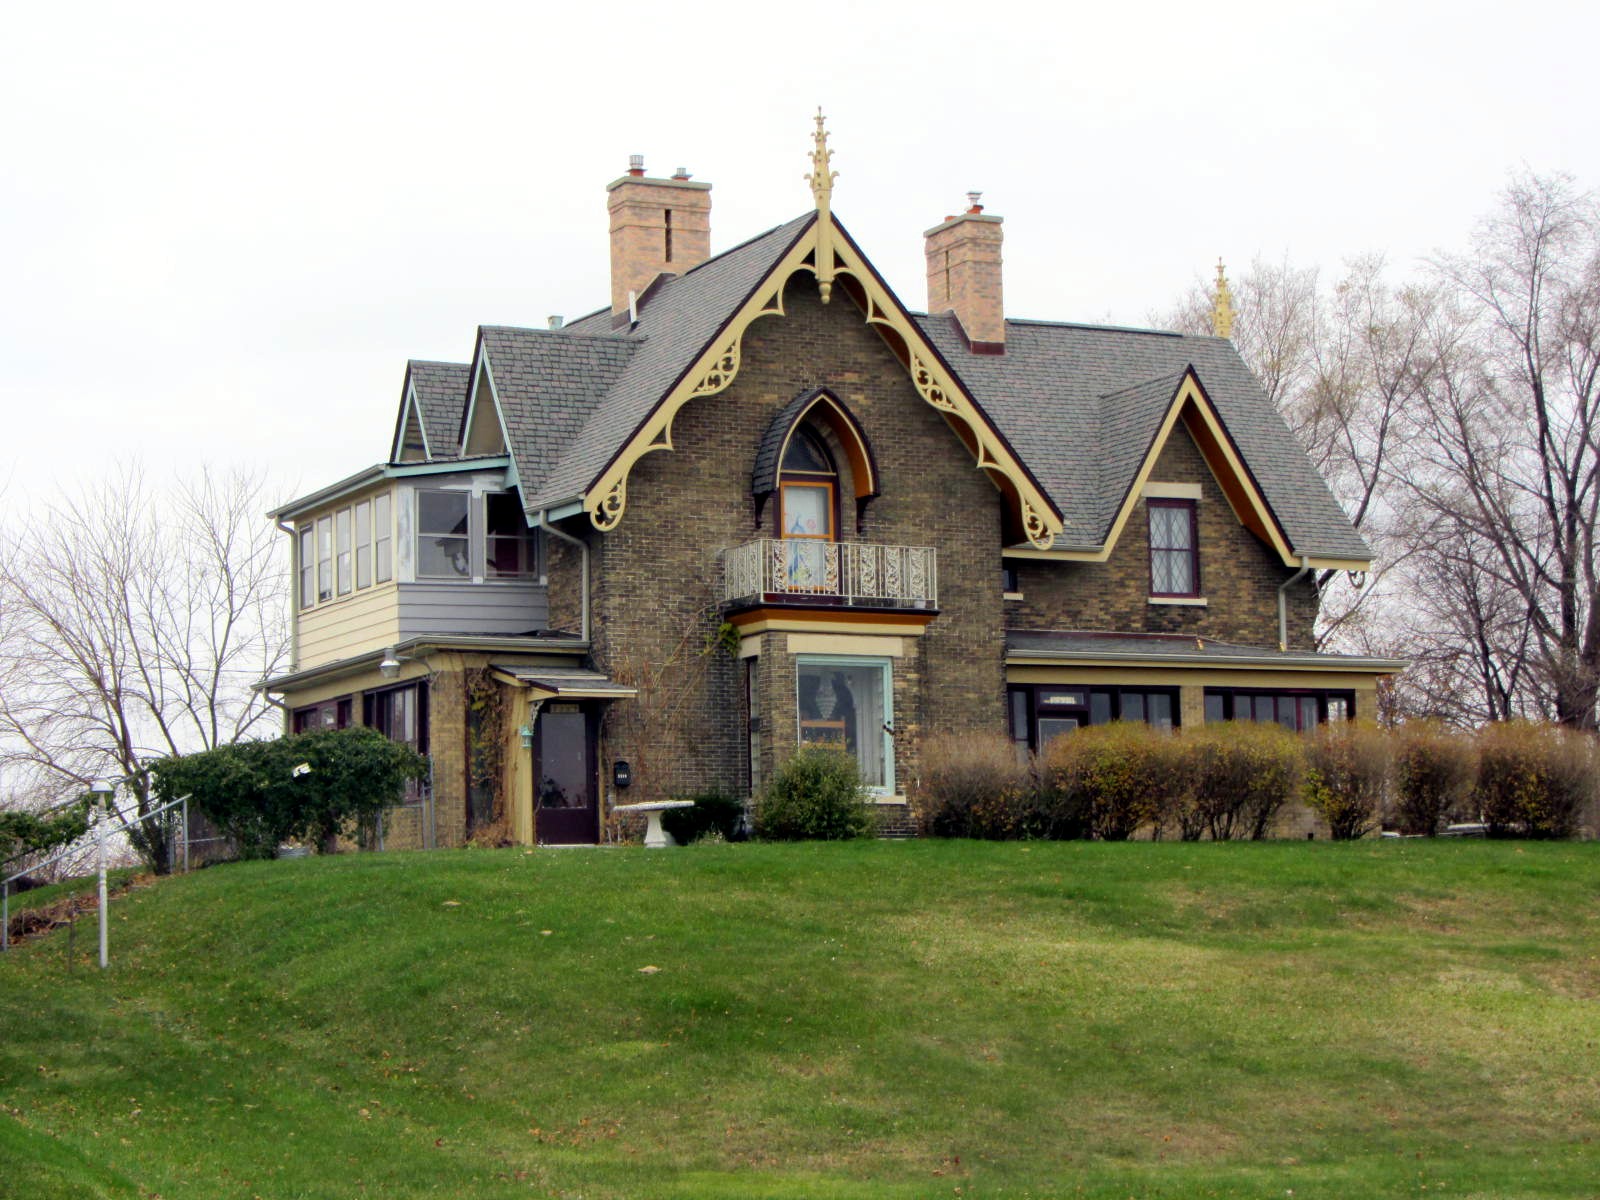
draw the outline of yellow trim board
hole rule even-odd
[[[595,527],[603,532],[615,528],[626,510],[628,478],[637,462],[652,451],[672,449],[672,423],[678,411],[693,399],[722,392],[734,382],[740,368],[743,335],[758,318],[784,315],[783,292],[792,276],[804,271],[827,283],[848,275],[860,290],[867,324],[893,330],[906,348],[905,367],[922,399],[955,423],[975,457],[977,467],[987,472],[1003,493],[1015,494],[1023,530],[1033,546],[1046,550],[1063,529],[1061,517],[966,391],[939,364],[939,357],[863,257],[859,255],[828,212],[809,225],[676,386],[661,401],[583,497],[582,504]]]
[[[1006,683],[1015,684],[1075,685],[1162,686],[1247,688],[1251,687],[1278,688],[1301,686],[1310,688],[1370,691],[1376,687],[1376,675],[1346,671],[1269,671],[1256,668],[1232,671],[1218,671],[1206,668],[1144,668],[1116,665],[1057,664],[1029,666],[1007,663]],[[1303,675],[1302,683],[1285,676]]]
[[[877,636],[920,637],[936,614],[911,612],[905,613],[863,614],[841,611],[837,613],[808,610],[787,610],[765,607],[731,615],[728,620],[745,637],[768,632],[843,634]]]

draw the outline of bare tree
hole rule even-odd
[[[1434,370],[1426,325],[1437,298],[1434,292],[1419,288],[1393,289],[1384,281],[1385,264],[1379,255],[1354,259],[1334,289],[1324,294],[1317,270],[1257,259],[1232,286],[1236,313],[1232,341],[1376,554],[1374,572],[1360,583],[1335,571],[1321,571],[1316,581],[1323,598],[1317,644],[1371,645],[1371,613],[1382,577],[1406,555],[1406,545],[1391,538],[1393,482],[1389,468],[1398,414]],[[1215,287],[1197,284],[1167,321],[1192,333],[1210,333]]]
[[[1501,653],[1525,642],[1526,663],[1484,675],[1491,716],[1544,707],[1561,723],[1593,730],[1600,687],[1600,607],[1594,559],[1597,507],[1600,495],[1600,207],[1565,176],[1514,178],[1497,211],[1480,223],[1469,254],[1444,257],[1434,267],[1462,319],[1438,338],[1438,367],[1422,390],[1406,429],[1410,458],[1405,478],[1408,502],[1452,532],[1427,547],[1445,605],[1468,609],[1485,596],[1494,596],[1492,625],[1504,627],[1508,601],[1522,638],[1501,636]]]
[[[0,580],[0,763],[10,774],[45,779],[68,795],[97,778],[128,777],[135,810],[142,816],[153,805],[140,765],[150,758],[215,747],[265,729],[271,708],[249,685],[282,664],[285,652],[285,577],[274,532],[262,519],[264,479],[240,472],[220,477],[206,472],[164,494],[152,493],[136,470],[125,469],[105,487],[90,487],[26,520],[0,546],[5,568]]]

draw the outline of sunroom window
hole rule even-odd
[[[880,792],[893,791],[892,706],[892,684],[890,660],[863,657],[833,658],[801,657],[797,663],[798,737],[800,744],[827,744],[841,747],[856,759],[864,785]]]
[[[469,509],[471,494],[464,491],[420,491],[417,495],[417,576],[426,578],[468,579],[472,576],[469,528]]]

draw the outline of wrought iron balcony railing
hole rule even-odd
[[[937,607],[937,554],[935,548],[835,542],[799,538],[791,539],[759,539],[723,551],[723,603],[805,603],[874,607],[929,609]]]

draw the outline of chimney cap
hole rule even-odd
[[[686,167],[681,166],[677,168],[672,177],[674,180],[685,181],[691,180],[692,176]]]
[[[978,214],[983,212],[983,206],[981,203],[982,191],[973,190],[966,193],[969,206],[967,212],[970,214]]]
[[[629,168],[628,173],[633,176],[641,176],[645,175],[644,158],[643,154],[630,154],[629,159]]]
[[[551,315],[547,317],[547,325],[550,330],[560,330],[564,325],[564,316],[560,315]]]

